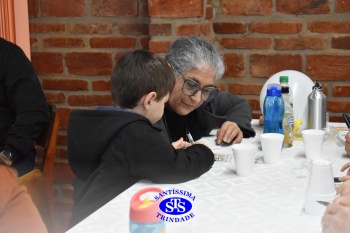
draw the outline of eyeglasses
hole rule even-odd
[[[195,81],[187,78],[182,74],[179,72],[175,70],[182,78],[184,82],[182,89],[183,94],[190,96],[194,96],[197,92],[201,91],[201,99],[204,101],[209,101],[213,99],[219,93],[219,89],[214,86],[215,87],[205,87],[201,89],[199,84]]]

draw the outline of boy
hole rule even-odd
[[[81,184],[75,187],[73,215],[71,222],[72,226],[140,180],[145,179],[161,183],[175,183],[184,182],[198,177],[210,169],[214,161],[214,156],[211,150],[205,146],[200,144],[191,145],[181,139],[172,145],[163,139],[159,133],[160,129],[151,126],[162,117],[165,104],[174,85],[175,80],[170,68],[164,61],[148,51],[142,50],[137,50],[127,54],[120,59],[114,68],[111,79],[112,98],[117,107],[103,107],[96,110],[85,110],[72,112],[69,122],[68,131],[68,154],[70,166]],[[185,147],[188,149],[177,149]]]

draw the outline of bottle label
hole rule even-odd
[[[283,124],[284,136],[284,147],[287,148],[292,146],[293,145],[294,131],[294,118],[292,114],[287,112],[284,119]]]

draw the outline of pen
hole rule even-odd
[[[343,117],[348,128],[350,131],[350,121],[349,117],[345,114],[343,114]]]
[[[187,135],[188,139],[191,144],[194,144],[194,141],[192,136],[188,130],[187,131]]]

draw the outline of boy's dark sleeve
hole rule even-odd
[[[140,134],[134,130],[130,130],[131,138],[136,138],[137,142],[132,143],[126,146],[128,151],[124,151],[126,155],[133,155],[127,159],[129,159],[129,165],[130,173],[152,181],[156,183],[178,183],[188,181],[197,178],[209,170],[212,166],[214,162],[214,154],[209,148],[201,144],[195,144],[185,149],[180,149],[176,150],[171,144],[163,140],[158,132],[149,127],[149,131],[144,132]]]

